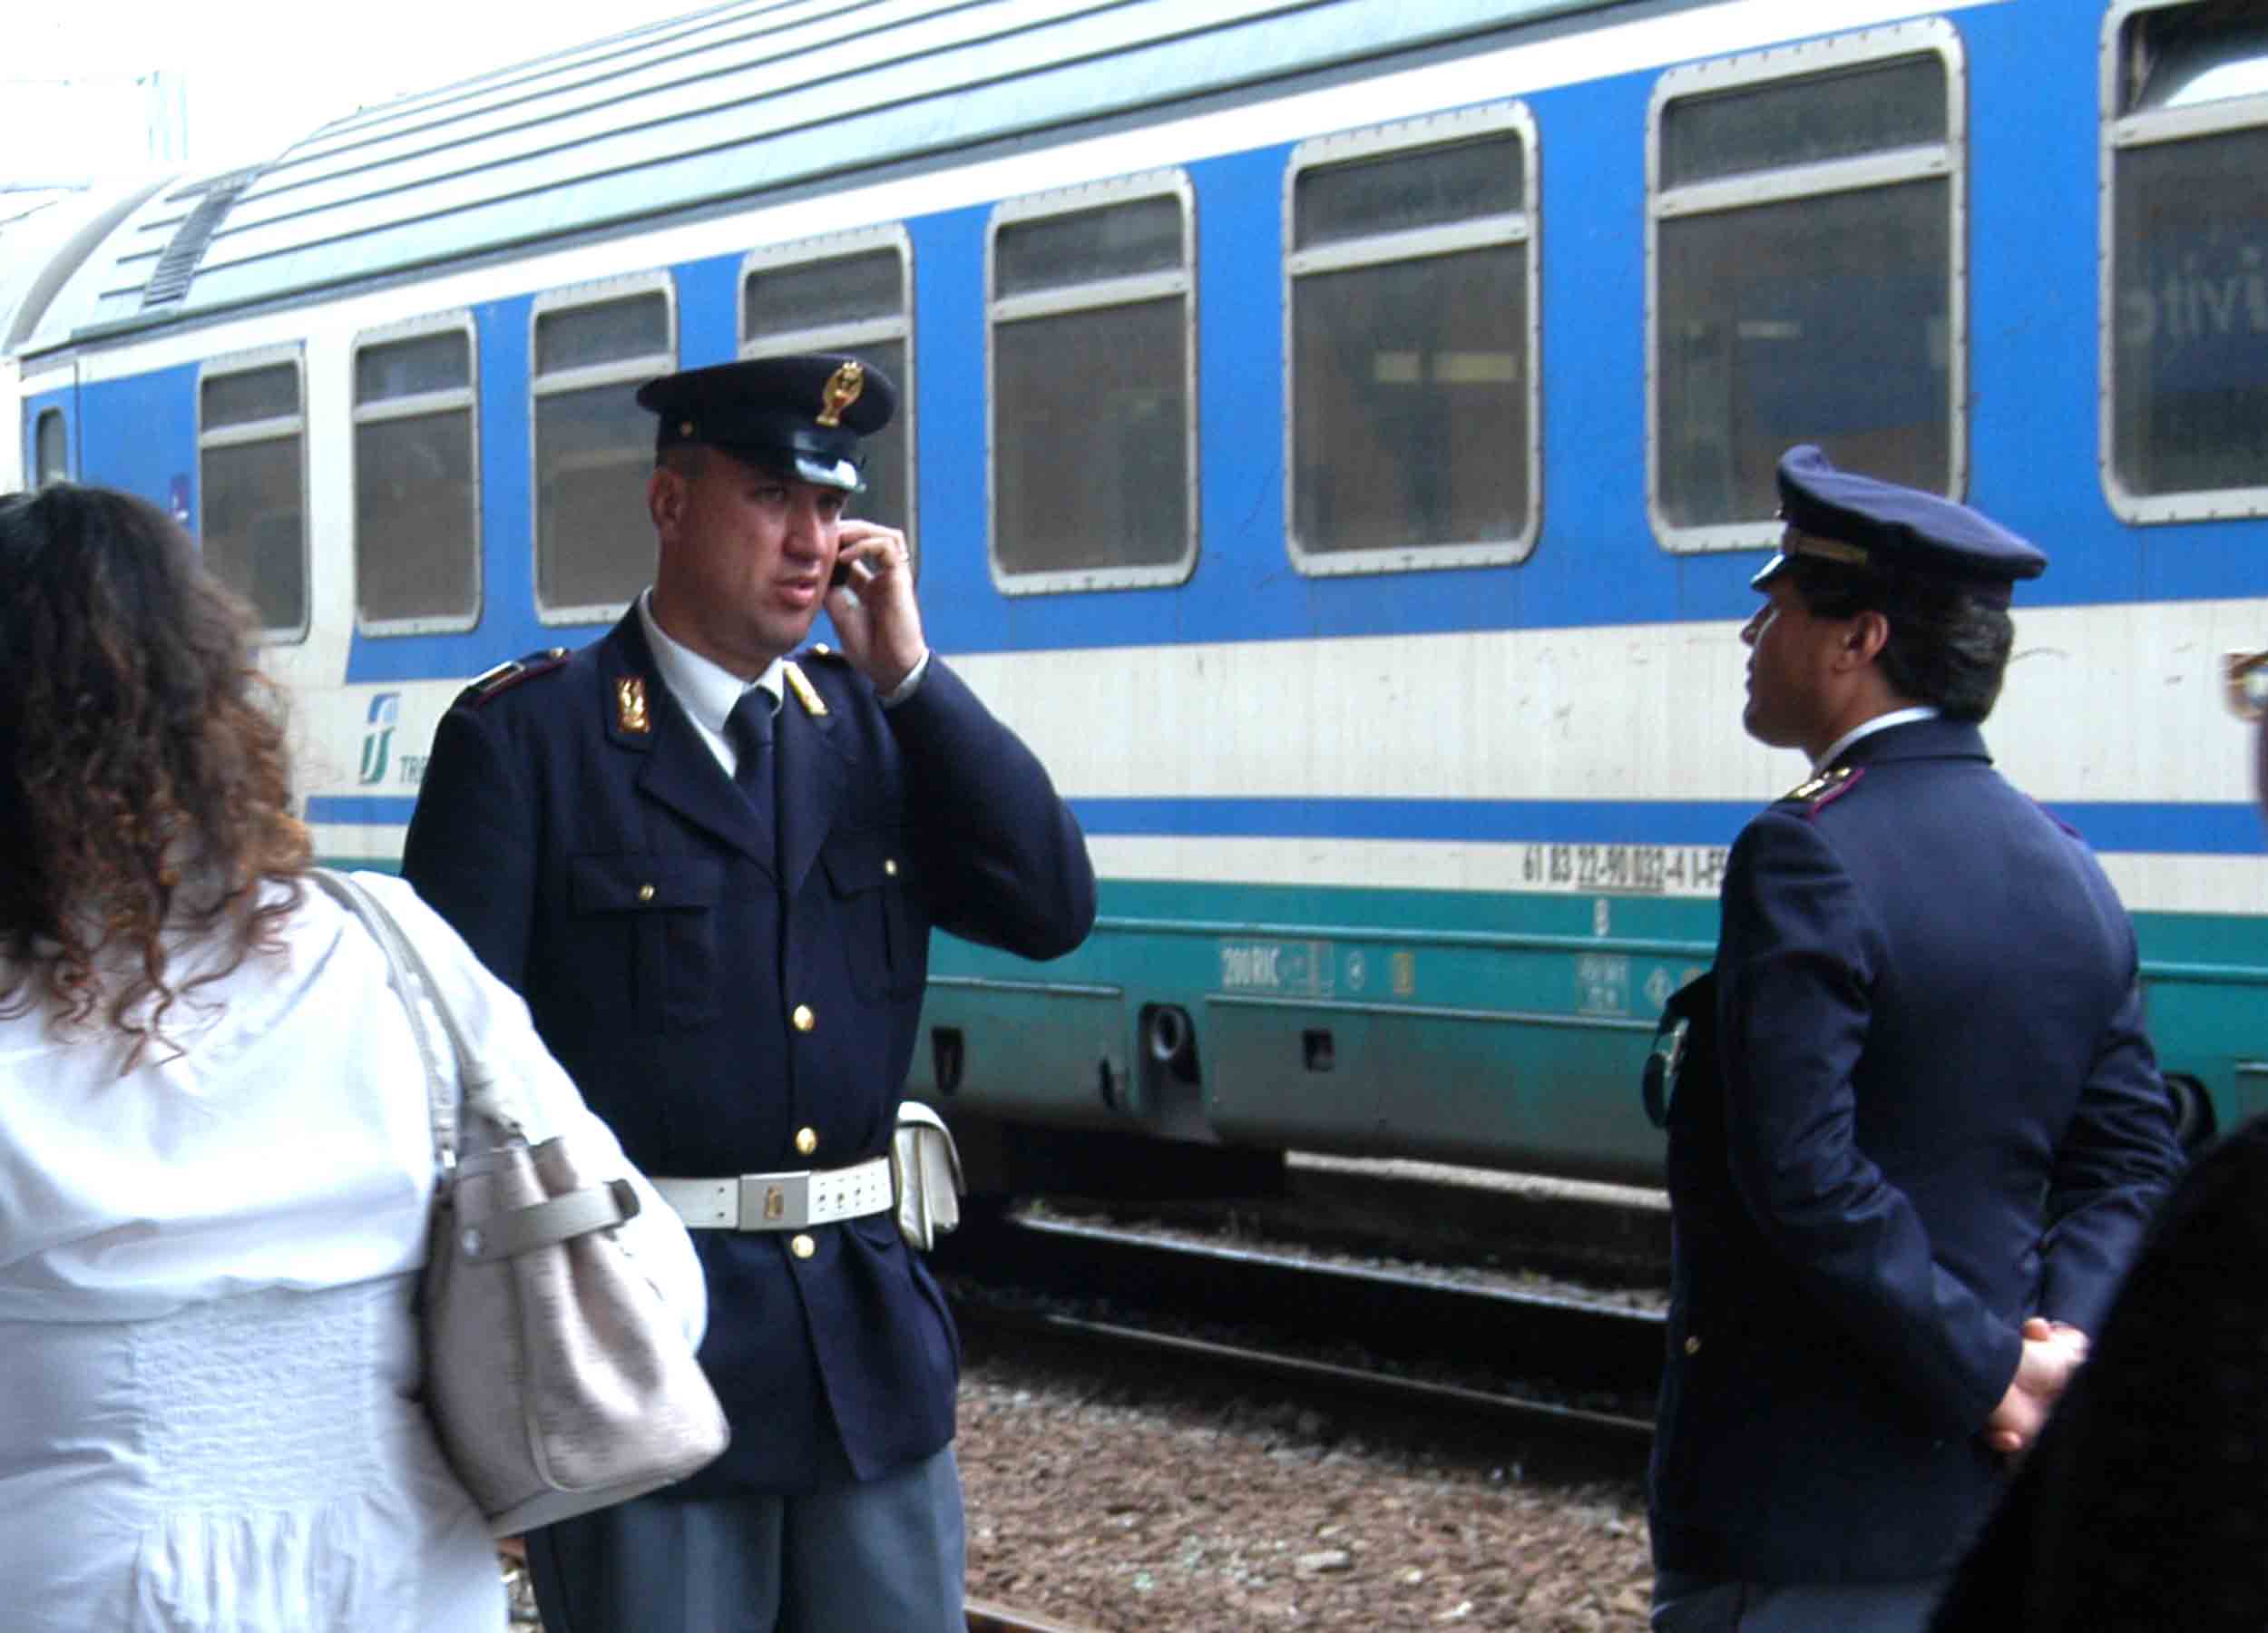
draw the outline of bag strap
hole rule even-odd
[[[436,1170],[445,1178],[454,1172],[458,1150],[459,1098],[450,1090],[424,1018],[419,989],[421,983],[446,1030],[463,1079],[467,1053],[460,1030],[420,956],[385,906],[348,875],[318,866],[308,871],[313,881],[360,921],[377,943],[387,962],[390,983],[402,999],[425,1074]]]

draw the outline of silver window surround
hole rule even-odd
[[[358,634],[381,636],[462,631],[477,627],[484,601],[483,544],[484,533],[484,489],[479,407],[479,344],[476,326],[469,310],[462,310],[405,320],[357,333],[350,347],[348,385],[352,425],[461,409],[469,410],[471,469],[473,484],[473,603],[469,615],[365,621],[357,607],[356,624]],[[426,393],[366,405],[357,401],[353,380],[360,352],[367,347],[448,332],[462,332],[467,339],[468,383],[462,390]],[[358,566],[359,537],[352,532],[358,514],[359,463],[350,445],[347,514]]]
[[[198,452],[196,523],[200,562],[203,555],[207,490],[202,455],[207,449],[240,445],[297,436],[299,449],[300,522],[299,530],[302,617],[297,627],[261,626],[259,636],[264,644],[285,645],[304,642],[310,630],[315,594],[309,543],[311,497],[309,475],[306,370],[303,349],[299,343],[288,343],[209,358],[199,367],[195,395],[196,445]],[[299,407],[297,413],[207,430],[204,421],[205,385],[211,380],[288,364],[293,368]]]
[[[904,361],[896,412],[904,445],[905,534],[918,577],[921,556],[918,530],[918,452],[915,378],[918,365],[914,337],[913,251],[910,235],[902,225],[895,224],[816,237],[758,249],[744,257],[735,286],[738,356],[744,359],[800,351],[850,350],[879,341],[901,341]],[[789,331],[772,331],[752,340],[747,332],[747,286],[751,276],[759,271],[849,257],[887,249],[897,251],[901,275],[901,303],[897,317]]]
[[[1948,179],[1950,249],[1948,364],[1950,496],[1965,494],[1968,482],[1966,106],[1965,54],[1958,31],[1946,20],[1931,18],[1667,70],[1657,83],[1647,107],[1645,329],[1647,499],[1649,524],[1663,549],[1682,553],[1760,549],[1775,545],[1784,529],[1776,519],[1678,528],[1665,516],[1660,495],[1658,288],[1658,229],[1662,220],[1940,177]],[[1941,55],[1947,77],[1946,141],[1664,191],[1661,184],[1661,136],[1664,108],[1681,98],[1927,52]]]
[[[1004,596],[1178,585],[1194,572],[1201,533],[1194,190],[1183,170],[1154,171],[1003,200],[993,207],[987,223],[985,244],[985,453],[987,553],[992,582]],[[1142,566],[1017,573],[1003,572],[998,552],[996,336],[1002,323],[1158,299],[1178,296],[1183,306],[1187,543],[1178,562]],[[1160,196],[1174,198],[1179,205],[1182,232],[1180,270],[1116,278],[1006,297],[997,293],[997,240],[1002,227]]]
[[[1285,540],[1288,559],[1302,574],[1323,576],[1518,563],[1529,558],[1539,534],[1544,501],[1541,457],[1541,340],[1537,127],[1524,103],[1506,103],[1309,140],[1293,150],[1283,184],[1282,242],[1285,247],[1283,311],[1283,416]],[[1293,301],[1298,278],[1308,274],[1415,260],[1458,250],[1516,243],[1526,247],[1528,521],[1521,533],[1508,540],[1383,550],[1309,552],[1295,535],[1297,412]],[[1492,217],[1296,251],[1295,187],[1302,171],[1381,153],[1452,143],[1461,139],[1503,130],[1519,135],[1522,152],[1521,209],[1511,217]]]
[[[676,372],[679,344],[678,308],[673,276],[667,269],[608,279],[549,290],[536,296],[530,307],[526,339],[529,376],[528,422],[528,500],[530,584],[540,625],[572,625],[613,621],[626,611],[629,603],[548,607],[542,601],[539,528],[540,450],[536,431],[536,406],[543,396],[611,384],[637,382]],[[664,298],[667,351],[544,374],[537,372],[537,329],[541,317],[550,312],[603,304],[659,290]]]
[[[2117,0],[2104,15],[2099,43],[2100,162],[2098,194],[2098,475],[2109,509],[2121,520],[2136,524],[2268,515],[2268,485],[2151,494],[2131,493],[2119,483],[2115,455],[2116,393],[2113,387],[2117,305],[2116,271],[2116,159],[2121,150],[2268,125],[2268,97],[2242,97],[2179,109],[2121,115],[2121,36],[2127,23],[2139,15],[2195,4],[2196,0]]]

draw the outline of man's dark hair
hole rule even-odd
[[[1878,660],[1889,686],[1915,703],[1935,706],[1947,719],[1982,722],[1997,701],[2013,644],[2014,624],[2006,608],[1959,587],[1890,579],[1813,557],[1795,556],[1784,570],[1807,610],[1819,618],[1848,618],[1871,610],[1883,615],[1891,631]]]

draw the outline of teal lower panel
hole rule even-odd
[[[1104,917],[1085,948],[1036,973],[1116,994],[1109,1005],[970,1009],[971,996],[941,985],[932,1011],[972,1015],[1032,1063],[982,1090],[1017,1116],[1073,1127],[1109,1127],[1256,1145],[1426,1158],[1658,1183],[1662,1142],[1640,1109],[1637,1082],[1660,1002],[1712,959],[1717,905],[1709,898],[1648,899],[1112,882],[1105,886]],[[2196,1082],[2222,1129],[2268,1108],[2268,921],[2250,916],[2148,914],[2136,919],[2152,1034],[2165,1070]],[[1188,1017],[1195,1079],[1185,1084],[1157,1070],[1149,1054],[1145,1019],[1168,1007]],[[1031,981],[1033,966],[939,936],[934,960],[940,977]]]

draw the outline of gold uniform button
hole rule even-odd
[[[816,1243],[811,1236],[799,1233],[791,1238],[790,1249],[794,1256],[802,1259],[809,1259],[816,1251]]]
[[[894,858],[885,858],[884,869],[886,876],[894,877],[898,872],[898,865]]]
[[[656,894],[654,885],[649,883],[640,885],[638,893],[638,899],[641,904],[650,902]]]
[[[794,1142],[798,1154],[808,1156],[815,1152],[819,1143],[818,1137],[815,1129],[807,1126],[797,1132]]]
[[[1691,1355],[1697,1354],[1701,1347],[1701,1339],[1696,1335],[1689,1335],[1685,1339],[1683,1346],[1685,1354]]]
[[[816,1014],[808,1005],[797,1004],[791,1013],[792,1024],[797,1031],[808,1033],[816,1028]]]

